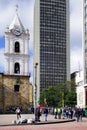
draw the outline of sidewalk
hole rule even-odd
[[[44,115],[40,116],[42,117],[40,118],[41,122],[37,122],[33,124],[35,125],[46,124],[61,123],[75,121],[75,119],[70,120],[72,119],[54,119],[54,115],[50,115],[49,113],[48,117],[48,121],[44,121]],[[4,114],[6,115],[2,114],[0,116],[0,126],[5,126],[12,125],[16,125],[12,123],[14,120],[17,120],[16,114]],[[34,119],[35,115],[34,117],[34,114],[22,114],[21,117],[25,119]],[[28,125],[27,123],[26,125]]]

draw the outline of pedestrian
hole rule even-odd
[[[77,122],[79,122],[80,118],[80,108],[77,108],[76,110],[76,114]]]
[[[38,121],[38,108],[35,108],[35,121]]]
[[[85,111],[85,117],[87,117],[87,109],[86,107],[84,113]]]
[[[57,108],[54,108],[54,113],[55,117],[53,118],[57,119]]]
[[[47,107],[46,109],[45,107],[44,110],[45,121],[47,121],[48,111]]]
[[[16,111],[18,121],[21,117],[21,111],[19,107],[17,107]]]
[[[38,106],[37,113],[37,117],[39,122],[40,122],[40,118],[41,114],[40,109]]]
[[[80,119],[82,122],[83,113],[83,109],[84,108],[80,109]]]
[[[58,115],[58,119],[62,119],[61,118],[62,111],[59,107],[57,111]]]
[[[71,115],[70,117],[72,120],[73,116],[73,110],[71,109],[70,111]]]
[[[38,106],[35,110],[35,121],[40,122],[40,118],[41,114],[40,109]]]

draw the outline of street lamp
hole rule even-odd
[[[29,94],[30,90],[30,78],[31,76],[29,72],[29,76],[28,85],[28,108],[30,104],[30,96],[29,98],[30,92]]]
[[[36,109],[37,105],[37,69],[38,63],[35,63],[35,92],[34,90],[35,94],[35,104],[34,108],[35,106],[34,111],[35,117],[35,121],[37,121],[37,113]]]
[[[63,85],[61,89],[62,91],[62,107],[64,107],[64,87]]]
[[[37,105],[37,69],[38,63],[35,63],[35,109]]]

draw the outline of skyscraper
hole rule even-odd
[[[83,44],[83,50],[82,48],[83,52],[83,64],[84,78],[84,84],[87,84],[87,0],[83,0],[83,33],[82,31],[83,37],[83,42],[82,46]]]
[[[84,103],[86,107],[87,105],[87,0],[83,0],[83,27],[82,36],[83,34],[82,39],[83,40],[82,43],[83,57],[83,74],[84,88]]]
[[[41,91],[45,88],[49,86],[54,86],[59,83],[64,82],[67,80],[70,80],[70,46],[69,19],[69,0],[37,0],[35,1],[34,16],[34,68],[36,69],[33,71],[37,73],[34,73],[34,79],[37,91],[37,98],[38,100]]]

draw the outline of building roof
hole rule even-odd
[[[9,27],[10,30],[15,29],[13,28],[18,27],[22,30],[24,30],[24,27],[18,15],[18,9],[16,9],[16,13],[14,18],[12,22]]]

